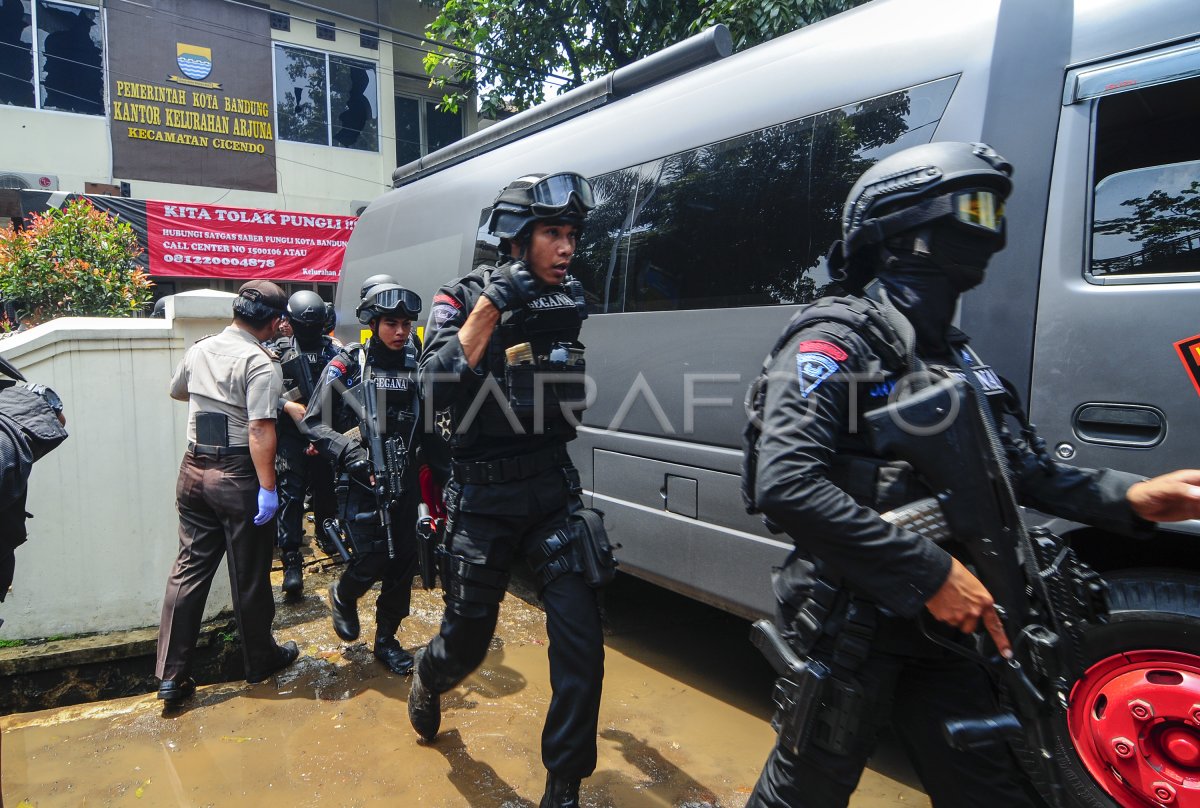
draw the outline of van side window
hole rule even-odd
[[[1090,272],[1092,276],[1150,276],[1200,272],[1200,137],[1200,79],[1188,79],[1100,98],[1096,115],[1095,134],[1094,195]],[[1146,277],[1148,283],[1162,278]]]

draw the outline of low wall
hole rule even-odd
[[[169,297],[165,319],[63,318],[0,340],[0,353],[32,381],[47,384],[62,397],[69,439],[35,464],[30,480],[28,542],[16,550],[16,572],[12,590],[0,608],[0,640],[131,629],[158,624],[166,579],[179,547],[174,492],[179,463],[186,446],[187,406],[168,397],[169,379],[187,347],[202,335],[216,333],[230,323],[233,294],[204,290]],[[217,574],[206,608],[206,619],[230,604],[228,577],[223,567]]]

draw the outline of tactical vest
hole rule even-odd
[[[879,386],[859,385],[860,404],[859,413],[863,412],[861,399],[881,390],[889,390],[897,377],[921,365],[914,355],[915,338],[911,326],[895,308],[863,297],[826,297],[806,306],[793,316],[764,360],[760,374],[748,390],[746,404],[749,420],[743,432],[742,499],[748,513],[759,513],[755,497],[758,460],[758,447],[770,371],[776,356],[800,331],[822,322],[837,323],[848,327],[865,340],[882,363]],[[866,488],[875,485],[881,467],[890,465],[883,461],[869,457],[865,447],[839,447],[831,474],[832,480],[858,500],[868,498]],[[879,405],[886,403],[886,393]],[[870,466],[859,469],[859,463]]]
[[[573,428],[563,413],[564,405],[579,414],[585,402],[584,374],[586,369],[583,344],[578,341],[583,318],[577,302],[565,285],[546,286],[522,308],[504,313],[488,344],[485,362],[487,373],[501,391],[508,406],[526,433],[573,435]],[[493,391],[483,393],[484,399],[478,414],[479,435],[512,436],[515,432],[503,405],[497,400]]]
[[[322,336],[315,350],[304,350],[296,338],[281,338],[274,345],[280,357],[285,389],[299,388],[300,394],[299,403],[307,405],[320,379],[320,375],[325,366],[337,353],[331,339]]]
[[[417,378],[418,356],[414,342],[411,338],[404,348],[401,357],[389,357],[390,361],[381,364],[375,350],[366,350],[366,363],[377,390],[384,392],[381,402],[386,408],[386,434],[401,434],[411,450],[411,436],[414,424],[418,421],[420,416],[418,407],[419,391]],[[361,346],[352,346],[351,355],[361,363]],[[361,365],[355,382],[362,381],[364,370]]]

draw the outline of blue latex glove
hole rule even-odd
[[[266,489],[260,486],[257,497],[258,511],[253,520],[254,524],[260,526],[271,520],[275,516],[279,503],[277,490],[273,489]]]

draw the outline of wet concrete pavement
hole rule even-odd
[[[275,636],[298,641],[303,655],[293,667],[255,687],[242,682],[202,687],[184,709],[166,715],[153,694],[1,718],[3,801],[9,808],[75,806],[389,806],[533,808],[545,783],[540,758],[540,732],[549,693],[544,616],[532,605],[511,595],[504,602],[497,636],[481,669],[443,699],[442,734],[431,744],[419,744],[406,719],[409,680],[392,675],[373,659],[367,642],[343,643],[331,632],[324,592],[329,574],[307,575],[304,600],[279,605]],[[772,672],[747,641],[748,622],[622,575],[609,591],[605,690],[600,716],[599,765],[580,791],[582,804],[591,808],[743,807],[774,738],[769,725]],[[851,804],[856,808],[929,804],[894,754],[873,762]],[[440,593],[417,590],[400,638],[405,647],[421,645],[435,632],[441,612]],[[373,637],[373,592],[362,603],[363,639]]]

